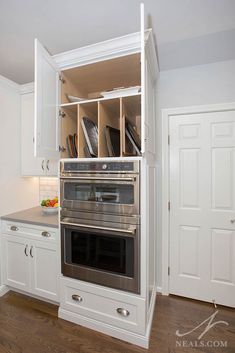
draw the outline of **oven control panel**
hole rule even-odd
[[[108,172],[118,173],[123,172],[128,173],[138,173],[139,171],[139,162],[137,161],[113,162],[82,162],[78,161],[70,162],[65,161],[67,162],[61,162],[61,172],[64,173],[68,172],[66,173],[87,172],[85,173],[94,172],[103,172],[110,173]]]

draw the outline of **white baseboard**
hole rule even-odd
[[[9,287],[5,285],[1,285],[0,288],[0,297],[4,296],[9,290]]]
[[[61,308],[59,308],[58,314],[59,318],[63,319],[88,328],[108,335],[133,344],[144,348],[148,349],[149,345],[149,339],[148,335],[141,335],[112,326],[80,315]]]

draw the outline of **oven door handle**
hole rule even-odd
[[[115,178],[116,177],[94,177],[76,176],[61,176],[60,179],[64,179],[67,180],[71,179],[80,180],[85,180],[90,181],[88,180],[103,181],[129,181],[133,182],[136,181],[136,177],[122,177],[124,178],[119,177]]]
[[[117,232],[124,233],[133,234],[131,235],[135,234],[136,230],[136,228],[135,227],[127,229],[112,228],[108,227],[102,227],[93,225],[89,225],[76,223],[64,222],[60,222],[61,225],[75,226],[85,228],[101,230]]]

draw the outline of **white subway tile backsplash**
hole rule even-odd
[[[40,201],[44,199],[48,199],[49,198],[51,199],[58,195],[59,185],[59,179],[57,178],[46,178],[42,177],[44,178],[40,178],[39,185],[39,189]]]

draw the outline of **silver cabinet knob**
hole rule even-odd
[[[126,317],[130,315],[130,313],[127,309],[121,308],[117,308],[117,310],[116,310],[118,314],[122,315],[122,316]]]
[[[44,231],[40,234],[44,237],[51,237],[51,234],[49,232],[45,231]]]
[[[16,226],[12,226],[11,225],[10,230],[14,231],[18,231],[20,229]]]
[[[230,221],[232,224],[235,223],[235,219],[231,219]]]
[[[82,297],[78,295],[74,294],[73,293],[72,298],[73,300],[78,302],[82,302]]]

